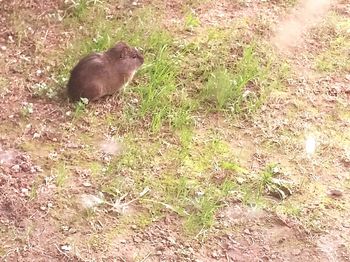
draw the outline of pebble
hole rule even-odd
[[[248,228],[244,230],[244,233],[250,235],[251,233],[249,229]]]
[[[350,228],[350,224],[346,223],[342,223],[342,226],[345,228]]]
[[[301,254],[301,250],[300,249],[296,249],[292,251],[292,254],[295,256],[299,256]]]
[[[142,239],[139,237],[137,236],[133,238],[134,242],[138,243],[142,242]]]
[[[335,189],[331,189],[330,191],[329,189],[328,195],[332,197],[341,197],[343,196],[343,192],[341,190]]]

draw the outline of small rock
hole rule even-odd
[[[2,51],[6,51],[7,49],[7,47],[6,46],[2,46],[0,47]]]
[[[175,245],[176,243],[176,239],[172,238],[173,237],[168,237],[167,240],[171,243],[169,244]]]
[[[279,244],[283,243],[286,239],[286,237],[283,237],[279,239],[278,242]]]
[[[34,133],[33,135],[33,139],[40,138],[40,134],[38,133]]]
[[[84,181],[82,185],[85,187],[91,187],[92,185],[90,182],[86,181],[85,183]]]
[[[63,225],[62,224],[61,229],[64,231],[68,231],[70,229],[69,226]]]
[[[71,246],[69,245],[61,245],[61,247],[60,247],[62,251],[67,252],[69,252],[71,250]]]
[[[25,172],[30,172],[31,171],[31,167],[28,165],[30,164],[24,163],[20,165],[21,170],[23,170]]]
[[[163,252],[159,250],[159,251],[156,252],[157,257],[158,256],[160,256],[164,253]]]
[[[21,191],[25,196],[28,196],[29,190],[26,188],[22,188]]]
[[[19,165],[15,165],[11,167],[11,170],[15,172],[16,173],[20,172],[21,169]]]
[[[249,229],[248,228],[244,230],[244,233],[248,235],[252,234],[251,233]]]
[[[135,243],[139,243],[143,241],[142,240],[139,236],[135,236],[133,239],[133,240]]]
[[[295,256],[299,256],[301,254],[301,250],[300,249],[296,249],[292,251],[292,254]]]
[[[341,197],[343,196],[343,192],[341,190],[337,189],[332,189],[328,191],[328,195],[335,198]]]
[[[350,224],[346,223],[342,223],[342,226],[345,228],[350,228]]]
[[[136,230],[137,228],[137,226],[135,225],[131,225],[131,229]]]
[[[103,203],[103,199],[100,198],[93,195],[91,195],[83,194],[81,197],[81,204],[83,207],[84,208],[89,209],[87,208],[92,208],[99,205]]]
[[[213,251],[211,255],[213,258],[218,259],[219,257],[219,255],[217,251]]]
[[[121,245],[122,244],[126,244],[128,242],[124,239],[122,240],[120,240]]]

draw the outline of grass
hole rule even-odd
[[[315,38],[324,45],[323,50],[317,54],[315,61],[315,65],[316,69],[322,72],[327,72],[331,73],[340,72],[348,72],[350,69],[350,63],[348,57],[349,57],[350,41],[349,33],[350,27],[350,22],[346,19],[336,14],[332,13],[320,28],[314,29]]]
[[[133,225],[143,229],[169,215],[176,218],[179,234],[184,238],[204,238],[215,233],[218,215],[221,209],[237,204],[263,208],[268,212],[285,215],[317,229],[324,209],[312,216],[303,214],[311,200],[305,199],[305,204],[300,204],[299,192],[286,196],[288,190],[279,177],[286,177],[276,171],[276,166],[265,160],[271,158],[271,153],[279,155],[278,147],[271,147],[272,139],[258,140],[262,136],[267,136],[258,124],[253,134],[249,134],[252,128],[245,130],[245,121],[262,117],[259,110],[263,104],[268,106],[270,91],[280,99],[284,86],[289,74],[289,67],[278,55],[274,54],[263,34],[270,29],[266,20],[260,25],[263,33],[251,35],[248,19],[237,20],[230,28],[210,27],[201,22],[195,12],[185,8],[180,31],[174,32],[163,25],[164,14],[155,7],[140,7],[132,10],[132,14],[121,14],[117,17],[107,18],[110,6],[107,2],[91,1],[68,1],[68,7],[63,23],[66,31],[76,33],[68,41],[67,49],[56,57],[56,61],[60,68],[52,75],[56,82],[54,86],[44,83],[31,86],[32,93],[39,97],[49,97],[64,87],[69,76],[69,70],[83,56],[91,52],[106,50],[116,42],[122,40],[140,48],[145,56],[145,63],[136,76],[135,81],[117,98],[121,105],[115,110],[107,110],[99,103],[88,104],[84,100],[71,106],[72,116],[56,127],[57,132],[62,132],[62,144],[48,152],[60,152],[59,157],[46,169],[48,183],[55,184],[61,194],[57,194],[54,207],[67,208],[67,214],[63,214],[56,208],[54,218],[90,232],[89,238],[83,241],[97,251],[110,244]],[[80,199],[77,191],[97,194],[101,192],[109,204],[118,200],[129,207],[131,211],[126,213],[110,211],[110,205],[103,205],[94,210],[80,211],[73,199]],[[121,155],[104,157],[99,151],[97,140],[109,137],[124,144]],[[88,169],[86,175],[92,186],[86,188],[77,183],[74,189],[70,188],[71,173],[74,167]],[[246,149],[247,163],[242,166],[242,158],[237,158],[240,143],[245,150],[245,141],[237,141],[240,137],[249,137],[253,149]],[[293,130],[286,129],[272,131],[280,134],[278,146],[285,137],[294,147],[297,142],[289,139],[295,135]],[[25,120],[34,116],[36,104],[26,104],[20,109]],[[333,48],[333,42],[329,41],[333,53],[347,43],[340,35],[340,42]],[[40,193],[39,183],[31,190],[31,199],[37,198]],[[331,70],[345,69],[337,56],[332,54],[338,63]],[[303,104],[290,116],[287,111],[286,117],[293,117],[307,106]],[[69,148],[65,143],[80,144],[82,148]],[[306,174],[299,174],[306,177],[303,190],[311,184]],[[191,6],[200,5],[200,1],[189,1]],[[252,154],[261,150],[261,159]],[[27,151],[40,151],[35,146]],[[287,1],[291,6],[294,1]]]
[[[82,31],[65,54],[64,67],[56,77],[63,85],[69,75],[69,70],[80,57],[90,52],[106,50],[117,41],[122,40],[140,48],[145,56],[145,63],[136,76],[139,85],[129,87],[122,95],[123,108],[119,120],[109,114],[106,120],[109,126],[122,125],[130,132],[123,139],[125,150],[123,154],[113,158],[107,165],[107,171],[93,176],[93,182],[111,202],[125,195],[129,201],[137,197],[146,187],[151,191],[139,200],[143,207],[149,212],[145,224],[158,219],[168,212],[173,212],[184,220],[183,231],[191,235],[205,232],[214,225],[216,212],[231,198],[236,198],[234,192],[241,191],[247,198],[258,202],[262,195],[258,187],[253,188],[246,185],[249,180],[236,178],[236,176],[244,177],[249,171],[239,165],[236,159],[232,159],[233,153],[224,137],[211,134],[208,140],[204,141],[197,137],[194,119],[196,114],[209,113],[226,113],[234,115],[253,114],[264,102],[269,90],[281,85],[286,75],[286,70],[268,50],[268,46],[260,39],[251,39],[239,30],[241,22],[231,29],[209,28],[198,31],[200,22],[193,12],[187,13],[183,30],[191,30],[194,37],[193,41],[189,42],[174,35],[163,27],[159,20],[163,17],[154,8],[141,8],[131,17],[125,16],[126,23],[103,19],[105,14],[98,4],[87,5],[87,2],[78,2],[82,5],[72,7],[77,12],[66,18],[73,27],[83,21],[92,27],[87,31]],[[80,102],[75,105],[74,114],[78,122],[90,117],[84,103]],[[66,176],[64,167],[56,178],[59,185],[64,185]],[[224,180],[216,180],[214,174],[224,172]],[[88,19],[92,14],[97,17],[93,23]],[[147,24],[154,25],[151,30]],[[136,100],[136,104],[127,101]]]

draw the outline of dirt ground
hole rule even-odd
[[[0,0],[0,179],[0,254],[3,261],[295,261],[350,261],[350,226],[349,197],[350,161],[349,157],[350,133],[349,103],[350,95],[350,73],[327,75],[315,72],[308,55],[323,45],[309,31],[302,35],[297,47],[283,47],[280,51],[292,65],[293,73],[286,91],[282,93],[273,93],[259,115],[247,122],[242,123],[243,128],[237,128],[232,139],[232,146],[246,145],[249,155],[246,161],[253,168],[271,160],[293,163],[290,167],[301,182],[304,175],[312,177],[322,189],[328,205],[322,207],[330,213],[322,220],[319,231],[312,231],[293,218],[271,213],[266,210],[246,206],[239,202],[226,204],[217,215],[218,224],[214,229],[216,235],[203,240],[184,238],[179,229],[181,222],[175,215],[170,214],[144,228],[130,227],[121,234],[108,232],[115,219],[107,214],[91,220],[89,228],[75,217],[75,210],[68,204],[76,195],[93,192],[94,188],[83,184],[89,174],[77,169],[69,194],[64,196],[64,202],[57,202],[57,196],[63,197],[61,191],[50,179],[51,169],[57,152],[64,154],[68,149],[82,147],[74,133],[66,132],[73,124],[67,113],[72,108],[67,102],[33,97],[30,88],[33,84],[51,81],[52,70],[57,67],[54,57],[57,51],[66,49],[73,32],[65,32],[61,23],[52,19],[52,15],[65,8],[63,1],[13,1]],[[286,20],[287,15],[270,1],[246,1],[246,5],[221,0],[202,4],[196,11],[202,23],[228,25],[237,17],[246,16],[253,20],[258,12],[276,22]],[[301,148],[293,144],[280,130],[301,134],[307,124],[323,131],[317,133],[322,150],[312,162],[308,162],[297,153]],[[316,212],[319,205],[317,196],[319,192],[316,187],[302,190],[293,197],[312,204],[303,212]],[[169,27],[176,25],[181,16],[180,1],[168,1],[170,15],[167,23]],[[90,237],[97,232],[106,232],[112,244],[108,247],[100,243],[85,245],[84,238]],[[267,153],[259,150],[259,145],[271,141],[278,141],[286,147],[284,151]],[[343,0],[330,8],[350,19],[350,4]],[[326,193],[345,183],[340,196],[334,198]],[[29,102],[35,105],[29,117],[23,118],[23,110],[30,110]],[[62,213],[72,222],[68,227],[62,219]],[[114,111],[113,106],[108,107],[100,104],[101,110]],[[339,102],[346,111],[339,114]],[[21,13],[21,19],[14,19],[16,12]],[[343,133],[336,142],[331,139]],[[30,195],[34,186],[36,196]],[[238,229],[228,232],[227,227]],[[84,130],[84,123],[77,129]]]

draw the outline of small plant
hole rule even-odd
[[[53,172],[55,172],[56,182],[57,187],[63,187],[65,184],[69,176],[68,171],[66,168],[67,167],[63,164],[62,164],[58,166],[58,168]]]
[[[29,115],[33,113],[34,109],[33,110],[33,105],[32,103],[24,102],[23,104],[22,102],[22,107],[20,112],[21,116],[26,117],[30,116]]]
[[[2,96],[2,97],[11,91],[8,89],[9,81],[5,78],[1,76],[0,77],[0,96]]]
[[[76,17],[80,19],[84,17],[86,13],[88,8],[90,5],[94,5],[101,4],[101,1],[97,0],[65,0],[65,4],[69,5],[68,6],[67,11],[70,11],[72,15],[72,16]]]
[[[279,173],[280,175],[280,168],[275,164],[270,164],[272,165],[268,165],[266,169],[262,172],[260,182],[259,190],[259,194],[261,194],[265,192],[270,195],[279,199],[284,199],[292,194],[290,187],[290,182],[285,180],[275,178]]]
[[[31,88],[33,96],[38,97],[45,97],[52,98],[57,95],[56,91],[51,87],[49,87],[46,83],[42,82],[41,83],[37,83],[32,86]]]
[[[81,99],[77,102],[75,104],[74,117],[78,118],[79,117],[86,111],[86,106],[88,105],[89,101],[87,98],[79,98]]]
[[[193,11],[191,11],[187,13],[185,17],[185,26],[186,30],[192,30],[196,27],[200,26],[200,21],[198,17],[197,17]]]
[[[345,37],[338,37],[330,42],[329,49],[319,55],[316,59],[316,66],[319,71],[330,72],[341,71],[346,72],[350,71],[350,63],[348,57],[350,57],[350,39]]]
[[[201,94],[204,101],[211,105],[212,109],[219,111],[224,109],[228,109],[233,113],[239,113],[242,111],[250,111],[259,104],[258,102],[261,90],[261,85],[266,72],[254,54],[253,47],[247,47],[244,51],[241,59],[237,64],[235,71],[230,71],[226,68],[219,69],[210,74],[209,78]],[[255,91],[250,91],[254,86]]]

